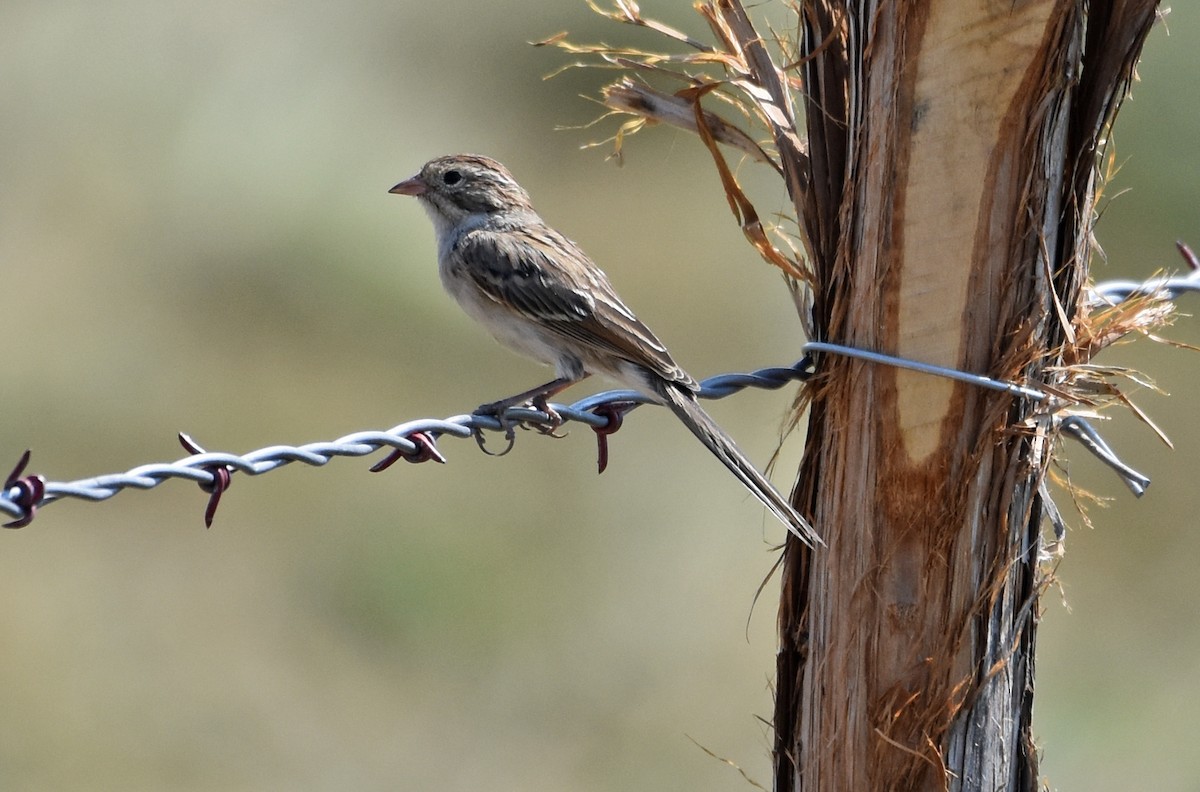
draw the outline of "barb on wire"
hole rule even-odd
[[[1114,305],[1136,296],[1149,297],[1158,297],[1165,300],[1173,301],[1183,294],[1200,292],[1200,258],[1184,242],[1177,242],[1176,247],[1191,271],[1184,275],[1164,275],[1151,278],[1145,281],[1117,280],[1106,281],[1092,286],[1090,290],[1089,304],[1093,306]]]
[[[206,528],[211,528],[214,517],[222,495],[231,486],[233,469],[227,465],[217,465],[213,464],[202,468],[211,475],[211,482],[199,482],[200,489],[210,495],[204,516]],[[178,438],[183,448],[194,455],[207,453],[194,441],[186,434],[180,431]]]
[[[1079,415],[1069,415],[1059,423],[1059,430],[1075,439],[1102,462],[1113,470],[1137,497],[1143,495],[1150,483],[1150,479],[1121,461],[1092,425]]]
[[[446,461],[436,442],[443,436],[476,438],[484,431],[503,431],[514,425],[526,427],[549,427],[554,423],[548,414],[525,406],[510,408],[501,416],[465,414],[442,419],[424,419],[405,422],[385,431],[360,431],[331,441],[311,443],[300,446],[276,445],[239,455],[205,451],[183,432],[179,442],[192,454],[174,462],[143,465],[125,472],[68,482],[48,482],[41,476],[22,476],[31,454],[27,451],[5,482],[0,497],[0,511],[16,519],[5,527],[22,527],[29,524],[38,508],[65,498],[104,501],[127,489],[151,489],[170,479],[179,478],[197,483],[209,496],[205,514],[206,525],[211,525],[217,506],[236,473],[257,476],[295,462],[321,467],[335,457],[363,457],[388,447],[389,455],[371,467],[372,473],[385,470],[401,458],[409,462]],[[597,431],[601,473],[607,463],[607,437],[619,429],[626,413],[651,399],[635,391],[615,390],[593,395],[569,405],[552,405],[564,423],[573,420]],[[754,372],[717,375],[702,382],[701,398],[723,398],[747,388],[776,389],[811,376],[811,361],[807,357],[790,367],[765,368]]]
[[[31,457],[31,451],[27,449],[5,481],[4,494],[16,508],[16,511],[5,510],[18,519],[4,524],[4,528],[21,528],[30,523],[35,515],[37,507],[43,502],[45,491],[45,482],[43,477],[38,475],[21,476]]]

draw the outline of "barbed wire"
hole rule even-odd
[[[210,526],[221,496],[229,487],[233,472],[257,476],[297,462],[319,468],[336,457],[363,457],[388,448],[392,452],[370,469],[379,473],[401,459],[411,462],[446,461],[436,443],[442,437],[475,438],[485,453],[505,454],[515,438],[515,427],[532,428],[547,435],[566,422],[580,422],[597,432],[600,472],[607,464],[607,436],[619,428],[625,414],[639,405],[653,402],[648,396],[632,390],[611,390],[589,396],[569,405],[551,404],[559,419],[529,407],[511,407],[498,416],[475,413],[457,415],[442,419],[418,419],[383,430],[360,431],[332,440],[295,446],[274,445],[239,455],[221,452],[206,452],[184,433],[179,440],[191,454],[177,461],[142,465],[124,472],[66,482],[49,482],[39,475],[23,475],[31,456],[27,450],[6,480],[0,496],[0,511],[16,519],[3,527],[18,528],[29,524],[39,508],[68,497],[96,502],[106,500],[127,489],[151,489],[173,478],[195,482],[211,495],[204,519]],[[807,356],[790,367],[768,367],[751,372],[718,375],[702,381],[700,398],[721,399],[750,387],[771,390],[811,377],[811,359]],[[503,432],[510,444],[500,452],[487,451],[483,431]]]
[[[18,528],[30,524],[38,509],[67,497],[96,502],[106,500],[127,489],[148,490],[174,478],[195,482],[210,495],[204,521],[210,526],[223,493],[228,490],[234,473],[258,476],[296,462],[319,468],[336,457],[362,457],[390,448],[389,454],[369,469],[379,473],[401,459],[411,462],[446,461],[436,443],[443,437],[474,438],[485,453],[506,454],[515,439],[515,428],[533,429],[543,434],[553,434],[562,423],[579,422],[596,432],[600,473],[607,465],[607,437],[620,428],[627,412],[654,400],[634,390],[608,390],[566,405],[551,404],[556,416],[525,406],[508,408],[502,415],[462,414],[442,419],[417,419],[383,430],[359,431],[333,440],[299,445],[275,445],[242,454],[207,452],[182,432],[178,438],[190,455],[173,462],[145,464],[120,473],[66,482],[47,481],[42,475],[24,475],[31,455],[26,450],[0,489],[0,511],[15,519],[3,527]],[[1182,276],[1159,276],[1143,282],[1109,281],[1091,287],[1088,300],[1091,305],[1115,304],[1139,295],[1174,300],[1181,294],[1200,291],[1200,260],[1183,244],[1178,248],[1193,271]],[[700,398],[721,399],[749,388],[775,390],[795,381],[807,380],[814,372],[814,356],[807,354],[792,366],[763,368],[752,372],[721,374],[701,381]],[[1123,463],[1082,416],[1070,415],[1056,418],[1055,424],[1116,472],[1136,495],[1143,493],[1150,480]],[[1018,385],[960,372],[937,371],[927,366],[927,372],[962,379],[1023,397],[1037,391]],[[886,356],[815,342],[811,344],[815,352],[853,353],[879,363],[896,364]],[[496,453],[486,447],[484,431],[503,432],[508,445]]]

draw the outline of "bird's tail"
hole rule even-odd
[[[655,392],[685,425],[738,479],[754,495],[801,541],[810,547],[825,544],[813,528],[748,460],[732,439],[701,407],[692,393],[675,383],[659,379],[653,382]]]

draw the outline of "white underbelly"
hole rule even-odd
[[[452,276],[442,278],[445,287],[467,314],[484,326],[492,336],[502,344],[519,353],[558,370],[562,353],[549,333],[483,294],[472,284],[464,279]]]

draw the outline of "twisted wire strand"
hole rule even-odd
[[[24,506],[27,490],[13,483],[0,492],[0,511],[20,521],[31,516],[29,507],[38,508],[68,497],[96,502],[106,500],[127,489],[151,489],[170,479],[182,479],[194,482],[207,489],[218,485],[218,471],[225,470],[257,476],[297,462],[319,468],[335,457],[363,457],[386,448],[417,462],[425,444],[411,439],[422,434],[433,445],[442,436],[465,438],[477,436],[481,430],[506,431],[519,424],[550,428],[556,426],[548,414],[525,406],[507,409],[502,417],[477,414],[461,414],[442,419],[417,419],[383,430],[360,431],[329,441],[314,442],[298,446],[274,445],[242,454],[207,452],[192,454],[174,462],[145,464],[124,472],[65,482],[41,482],[41,497]],[[810,359],[806,357],[790,367],[770,367],[751,372],[718,375],[702,381],[700,397],[710,399],[724,398],[750,387],[774,390],[811,375]],[[653,400],[633,390],[611,390],[589,396],[569,405],[551,404],[564,422],[578,422],[597,430],[609,426],[612,417],[595,412],[607,406],[621,406],[626,410]]]
[[[1094,285],[1088,299],[1089,306],[1096,307],[1114,305],[1136,296],[1154,296],[1173,301],[1183,294],[1200,292],[1200,270],[1194,270],[1185,275],[1161,276],[1141,282],[1129,280],[1113,280]]]

